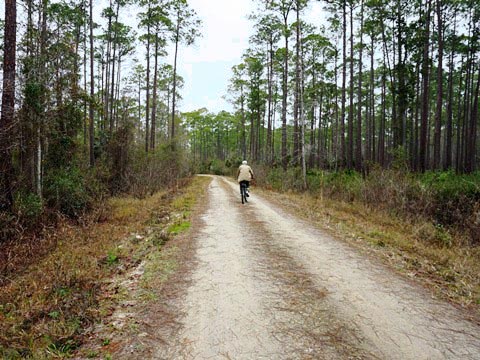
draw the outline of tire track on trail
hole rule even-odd
[[[196,258],[197,264],[191,279],[191,285],[180,308],[185,315],[182,320],[183,328],[170,345],[159,349],[158,358],[179,359],[208,359],[212,358],[241,359],[282,358],[282,344],[269,332],[272,327],[271,318],[267,315],[268,309],[265,305],[265,289],[268,283],[254,273],[253,269],[255,261],[250,243],[256,235],[249,231],[241,219],[240,209],[232,205],[230,198],[215,177],[209,187],[209,206],[203,218],[204,224],[198,235],[198,248]]]
[[[309,224],[285,213],[254,193],[246,205],[241,205],[238,185],[221,177],[214,177],[208,189],[208,204],[202,217],[203,225],[194,236],[197,249],[186,295],[175,300],[181,329],[156,350],[156,358],[167,359],[452,359],[480,359],[480,327],[464,319],[460,311],[445,303],[433,299],[426,291],[357,252],[345,244],[332,238]]]

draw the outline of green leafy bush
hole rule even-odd
[[[77,167],[53,169],[46,175],[44,185],[44,195],[49,207],[53,208],[70,217],[77,217],[90,207],[93,202],[93,198],[89,194],[84,176]]]
[[[459,175],[452,172],[445,172],[441,173],[428,173],[418,178],[422,185],[430,190],[434,205],[431,210],[431,215],[440,223],[448,225],[460,224],[464,224],[466,219],[473,211],[476,205],[480,200],[480,172],[466,175]]]
[[[17,215],[21,219],[26,221],[30,223],[35,222],[39,219],[43,212],[43,203],[41,198],[37,194],[31,193],[19,192],[15,194],[15,202],[14,200],[15,207],[15,211]]]
[[[1,211],[0,212],[0,243],[13,238],[15,237],[15,217],[11,212]],[[1,355],[1,350],[0,353]]]
[[[296,191],[300,191],[304,189],[303,182],[303,178],[301,172],[301,168],[290,168],[285,171],[282,167],[277,167],[270,169],[259,168],[253,167],[256,174],[256,177],[260,182],[263,177],[265,177],[265,185],[270,188],[281,191],[292,190]]]

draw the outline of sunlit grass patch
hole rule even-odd
[[[183,222],[174,224],[169,227],[168,231],[172,234],[177,235],[187,230],[191,227],[191,223],[187,221],[185,221]]]
[[[178,264],[175,260],[175,256],[178,251],[178,247],[172,246],[165,250],[161,251],[154,251],[149,254],[146,260],[146,264],[141,283],[143,289],[158,289],[161,284],[168,279],[169,276],[178,268]],[[155,298],[149,299],[154,301]]]

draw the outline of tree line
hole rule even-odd
[[[241,63],[233,68],[229,96],[235,108],[240,137],[230,152],[269,164],[280,164],[285,169],[289,166],[300,166],[304,169],[352,169],[366,171],[373,166],[388,167],[399,162],[413,171],[442,170],[453,169],[460,173],[473,172],[478,164],[477,124],[480,81],[480,2],[471,0],[325,0],[321,2],[327,17],[327,22],[314,24],[305,21],[311,0],[256,0],[257,10],[250,16],[255,29]],[[224,125],[217,130],[223,132]]]
[[[67,188],[73,191],[88,182],[85,173],[94,173],[116,192],[115,184],[124,177],[127,165],[136,149],[143,145],[143,153],[155,153],[159,144],[173,144],[178,137],[179,127],[178,101],[183,81],[177,70],[180,45],[191,45],[200,34],[200,20],[186,0],[110,0],[106,8],[100,10],[93,0],[6,0],[5,5],[5,18],[1,25],[2,53],[0,63],[3,73],[2,102],[0,122],[0,211],[18,210],[18,205],[26,200],[40,204],[56,201]],[[170,64],[166,57],[169,46],[174,49],[173,60]],[[136,22],[137,29],[132,29],[132,22]]]

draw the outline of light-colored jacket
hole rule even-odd
[[[237,174],[237,178],[238,182],[245,181],[250,181],[253,179],[254,175],[253,171],[249,165],[245,165],[241,164],[239,168]]]

